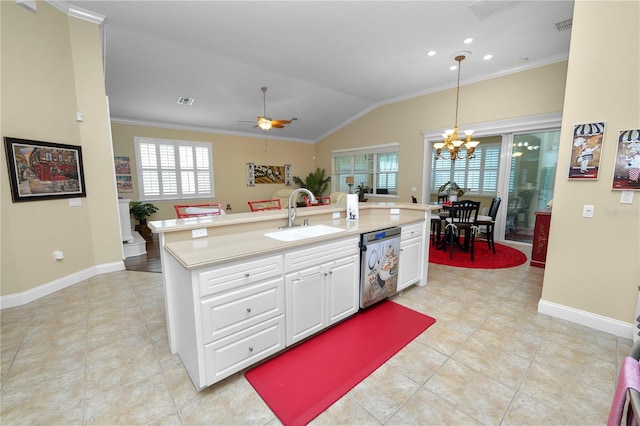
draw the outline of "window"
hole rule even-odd
[[[495,195],[497,192],[498,168],[500,159],[500,144],[485,143],[478,146],[475,151],[476,158],[470,160],[466,159],[459,159],[453,162],[445,158],[435,159],[435,150],[432,156],[431,194],[435,194],[440,186],[444,184],[448,181],[454,181],[461,187],[470,189],[470,191],[478,195]]]
[[[346,176],[354,176],[354,184],[353,193],[357,186],[362,183],[370,188],[370,192],[379,196],[397,196],[398,154],[398,144],[392,144],[345,151],[333,151],[333,190],[340,192],[349,192],[349,188],[346,182]]]
[[[211,144],[207,143],[141,138],[135,137],[135,144],[137,171],[139,186],[139,200],[187,199],[214,197],[212,150]]]

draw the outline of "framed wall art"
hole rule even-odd
[[[82,150],[80,146],[60,144],[56,143],[4,137],[5,147],[13,202],[35,201],[49,199],[86,197],[82,156]]]
[[[573,141],[571,151],[568,178],[579,180],[597,180],[599,176],[600,162],[605,126],[605,122],[596,122],[592,123],[579,124],[574,126]]]
[[[614,190],[640,190],[640,129],[621,130],[619,133],[612,188]]]

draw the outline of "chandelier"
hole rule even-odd
[[[465,135],[465,139],[463,140],[458,139],[458,106],[459,102],[460,74],[461,62],[466,58],[465,55],[459,55],[454,58],[458,63],[457,89],[456,94],[456,107],[454,128],[446,131],[443,134],[443,142],[438,142],[433,145],[436,151],[436,159],[444,158],[443,153],[448,151],[450,160],[463,159],[465,158],[461,151],[463,144],[466,151],[466,158],[471,159],[476,158],[474,153],[476,146],[481,142],[471,140],[474,130],[468,130],[464,131]]]

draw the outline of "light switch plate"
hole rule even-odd
[[[622,191],[621,196],[620,203],[627,204],[632,204],[633,202],[634,192],[632,191]]]
[[[593,218],[594,214],[594,205],[584,205],[583,208],[583,217],[588,218]]]
[[[205,228],[201,228],[199,229],[193,229],[192,232],[192,238],[199,238],[206,237],[207,235],[207,229]]]
[[[333,212],[332,217],[334,219],[339,219],[340,217],[340,212]]]
[[[74,207],[81,206],[81,199],[79,198],[71,198],[68,200],[70,208],[71,207]]]
[[[391,215],[399,215],[400,213],[400,209],[396,208],[392,208],[390,212]]]

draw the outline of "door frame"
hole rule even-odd
[[[544,114],[511,119],[479,123],[470,125],[475,129],[474,137],[502,136],[502,141],[498,176],[497,195],[503,199],[502,204],[507,205],[508,188],[511,165],[514,134],[537,132],[561,129],[562,119],[562,112]],[[422,182],[423,182],[421,200],[430,200],[430,186],[432,147],[433,143],[440,142],[446,129],[434,129],[422,132],[424,148]],[[494,232],[497,242],[504,242],[504,237],[506,214],[506,208],[501,208],[498,213],[497,226]]]

